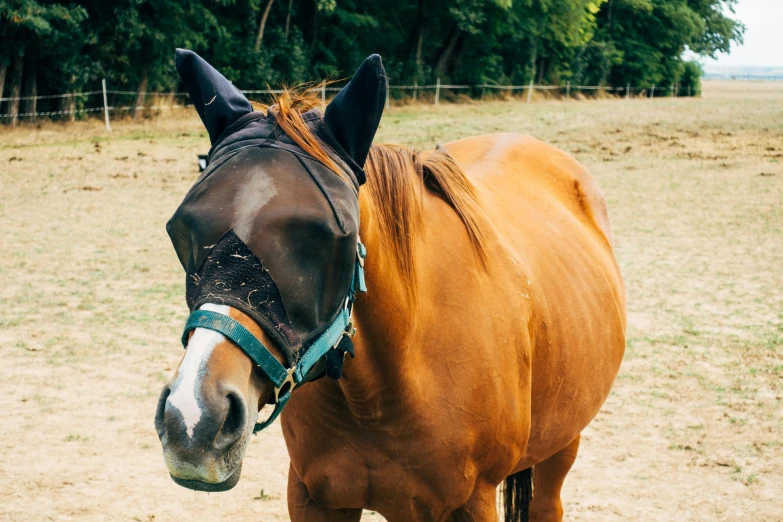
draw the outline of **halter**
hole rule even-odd
[[[357,292],[366,292],[364,273],[364,260],[367,250],[359,240],[353,276],[344,305],[331,325],[306,350],[298,362],[289,368],[284,367],[261,342],[239,322],[228,316],[215,312],[204,310],[196,310],[191,313],[186,323],[182,338],[183,347],[187,347],[189,332],[197,328],[203,328],[219,332],[234,343],[247,354],[275,385],[275,409],[265,422],[255,424],[253,432],[257,433],[273,423],[287,403],[293,390],[305,381],[309,373],[319,360],[326,356],[331,349],[337,349],[344,336],[352,338],[356,331],[352,317],[353,305]]]

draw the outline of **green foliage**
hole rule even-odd
[[[585,85],[594,86],[607,84],[610,75],[613,67],[622,63],[623,54],[617,50],[612,42],[590,41],[577,50],[572,67],[573,75],[571,81],[576,85]]]
[[[612,0],[604,5],[598,16],[599,26],[596,36],[597,41],[611,42],[623,56],[622,62],[613,67],[609,79],[610,83],[621,85],[625,82],[635,87],[646,87],[652,84],[665,85],[680,83],[687,68],[682,56],[686,48],[700,55],[714,57],[718,51],[727,52],[732,42],[741,42],[744,26],[726,15],[726,10],[730,10],[736,0]]]
[[[741,42],[744,26],[729,16],[736,0],[454,0],[439,2],[420,0],[275,0],[271,5],[260,50],[253,50],[260,20],[269,0],[74,0],[66,4],[47,0],[0,0],[0,65],[9,65],[19,55],[35,67],[39,93],[57,93],[95,86],[104,76],[113,89],[177,90],[179,86],[172,59],[175,47],[193,48],[218,67],[230,80],[247,89],[261,89],[271,85],[346,76],[370,53],[382,53],[392,84],[430,83],[440,76],[443,82],[524,84],[528,82],[598,84],[644,87],[678,83],[698,92],[699,65],[682,60],[686,49],[705,57],[728,51],[733,42]]]
[[[684,66],[682,74],[679,80],[680,87],[679,96],[686,96],[690,93],[693,96],[697,95],[701,90],[701,76],[703,75],[703,71],[699,63],[694,61],[688,61],[683,64]]]

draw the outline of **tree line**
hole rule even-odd
[[[174,48],[183,47],[197,51],[243,89],[258,89],[348,75],[368,54],[381,53],[392,84],[429,84],[440,78],[445,82],[473,84],[564,84],[644,87],[681,84],[680,94],[698,91],[700,65],[683,57],[686,51],[710,58],[742,41],[743,25],[730,16],[735,0],[185,0],[79,0],[63,3],[35,0],[0,0],[0,98],[95,90],[103,77],[115,89],[139,93],[176,91],[179,86],[173,62]],[[35,112],[37,100],[10,100],[0,104],[0,113]],[[67,112],[81,101],[77,96],[57,99],[59,109]]]

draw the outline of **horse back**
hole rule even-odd
[[[603,194],[594,179],[581,164],[571,156],[557,148],[531,137],[513,133],[501,133],[468,138],[445,144],[446,149],[452,154],[471,180],[480,188],[487,190],[499,189],[507,193],[511,191],[522,197],[532,193],[547,194],[558,199],[560,203],[574,215],[580,217],[586,225],[595,227],[611,245],[612,238],[606,203]]]

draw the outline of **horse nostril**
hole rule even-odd
[[[224,449],[229,447],[241,439],[246,427],[248,414],[247,407],[244,398],[238,393],[234,391],[229,391],[226,397],[228,404],[226,416],[220,429],[217,435],[215,444],[217,448]]]
[[[164,420],[165,407],[168,398],[171,393],[170,385],[166,385],[163,390],[159,398],[154,421],[155,428],[158,435],[161,440],[164,438],[166,431]]]

